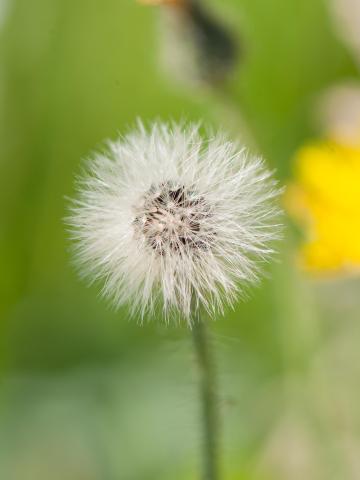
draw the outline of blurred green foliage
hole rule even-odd
[[[284,181],[291,170],[290,157],[299,144],[316,133],[312,118],[315,97],[327,87],[347,78],[359,78],[353,59],[334,35],[326,3],[320,0],[217,0],[210,5],[242,42],[243,57],[229,85],[221,92],[183,86],[159,69],[158,9],[144,7],[130,0],[0,0],[0,133],[1,177],[0,284],[0,331],[2,388],[0,418],[0,477],[8,480],[75,479],[196,479],[197,452],[196,387],[190,373],[192,360],[187,329],[170,327],[154,322],[141,326],[128,322],[126,309],[115,314],[99,299],[97,287],[88,288],[78,280],[69,255],[69,243],[63,221],[67,203],[74,190],[74,175],[79,172],[81,159],[135,122],[136,117],[200,119],[238,135],[235,112],[239,112],[255,143]],[[284,410],[289,374],[302,375],[337,326],[323,325],[315,320],[308,285],[293,269],[290,235],[279,262],[268,269],[269,276],[248,300],[213,326],[226,414],[224,442],[229,479],[258,480],[275,478],[270,467],[257,474],[266,443]],[[344,478],[340,459],[329,476],[312,476],[311,480]],[[321,464],[338,457],[321,453]]]

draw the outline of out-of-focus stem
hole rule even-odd
[[[198,308],[193,308],[193,325],[192,329],[194,344],[199,370],[199,377],[202,414],[203,432],[203,480],[219,480],[218,449],[219,430],[218,411],[218,401],[216,391],[215,372],[209,339],[207,325],[202,319]]]

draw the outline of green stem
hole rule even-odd
[[[215,383],[215,375],[213,361],[208,336],[207,325],[201,318],[199,309],[194,309],[193,316],[193,325],[192,330],[195,350],[199,368],[200,384],[200,393],[202,405],[203,437],[203,453],[204,457],[203,474],[203,480],[219,480],[217,451],[218,443],[218,406]]]

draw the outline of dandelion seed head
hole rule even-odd
[[[212,315],[223,312],[224,304],[232,304],[248,285],[257,281],[262,264],[273,252],[271,242],[278,237],[279,229],[276,219],[278,212],[275,200],[280,190],[260,158],[250,156],[245,149],[230,141],[220,134],[212,134],[207,141],[200,136],[199,126],[155,123],[148,129],[140,122],[135,130],[117,141],[109,143],[106,153],[95,155],[88,165],[87,171],[79,182],[77,199],[73,201],[68,221],[75,243],[75,254],[82,273],[92,281],[101,279],[103,286],[102,293],[111,299],[116,307],[129,302],[133,313],[143,317],[147,311],[153,312],[158,303],[162,304],[165,318],[184,317],[191,324],[191,304],[201,305]]]

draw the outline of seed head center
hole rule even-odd
[[[141,208],[135,208],[136,214],[134,225],[136,235],[144,238],[148,246],[160,255],[176,252],[181,254],[199,249],[204,249],[208,248],[207,236],[204,224],[210,213],[204,198],[183,186],[175,185],[171,182],[165,182],[157,186],[152,186],[143,198]]]

